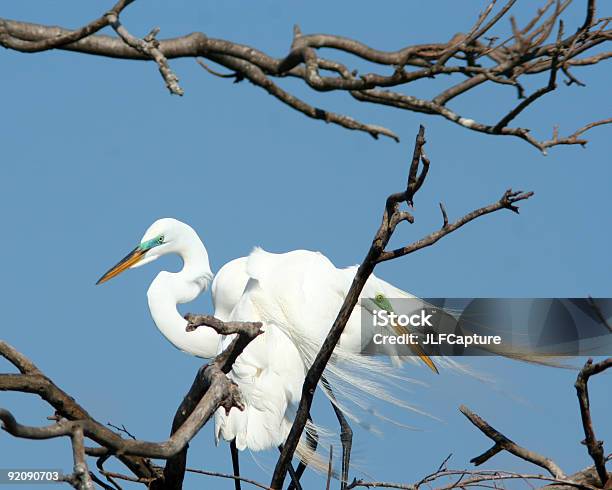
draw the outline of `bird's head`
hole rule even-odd
[[[378,307],[389,312],[393,311],[391,304],[384,294],[380,293],[377,293],[374,298],[373,301]]]
[[[189,226],[173,218],[163,218],[156,221],[147,229],[140,242],[132,251],[103,275],[95,284],[100,284],[105,282],[118,275],[129,268],[135,268],[151,262],[165,254],[177,252],[181,242],[181,238],[185,236],[185,232],[187,228],[191,230]]]

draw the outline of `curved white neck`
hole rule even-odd
[[[183,351],[199,357],[210,358],[216,356],[219,339],[218,334],[211,328],[202,327],[193,332],[185,332],[187,322],[177,310],[177,304],[190,302],[208,288],[213,276],[209,263],[207,251],[197,235],[192,231],[193,236],[187,236],[175,250],[183,259],[183,267],[177,274],[163,271],[158,274],[151,284],[147,292],[148,303],[153,320],[160,331],[174,346]]]

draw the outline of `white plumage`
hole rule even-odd
[[[303,250],[274,254],[257,247],[248,257],[234,260],[223,267],[214,279],[212,289],[215,307],[215,316],[224,320],[243,321],[261,321],[265,326],[265,334],[250,344],[244,355],[240,356],[229,376],[245,391],[246,405],[244,413],[233,408],[228,417],[221,409],[216,413],[216,436],[228,440],[236,439],[238,448],[262,449],[276,446],[285,440],[301,395],[301,389],[306,371],[311,364],[336,317],[354,277],[358,267],[338,269],[322,253]],[[362,334],[362,314],[373,314],[358,303],[351,315],[332,359],[326,370],[326,376],[335,392],[339,393],[341,399],[331,400],[338,405],[348,400],[363,409],[369,409],[363,393],[412,409],[409,405],[392,397],[380,381],[405,380],[392,372],[387,363],[360,355],[361,349],[371,341],[373,332]],[[372,275],[361,294],[362,299],[382,294],[389,298],[415,298]],[[341,409],[355,421],[361,422],[343,403]],[[250,433],[256,433],[259,441],[267,440],[267,445],[263,447],[252,439]],[[239,299],[235,291],[239,289],[244,290]],[[225,347],[231,339],[225,339],[220,348]],[[388,346],[390,355],[394,353],[394,346]],[[236,303],[227,302],[232,295]],[[363,325],[374,325],[366,320]],[[266,435],[260,430],[263,425]],[[224,316],[232,308],[231,314]]]
[[[225,321],[261,321],[264,325],[264,333],[250,343],[236,361],[229,375],[239,386],[245,403],[244,412],[233,408],[228,415],[220,409],[215,415],[215,434],[217,439],[234,440],[238,449],[262,450],[279,446],[286,439],[299,400],[306,371],[312,362],[339,311],[357,268],[338,269],[321,253],[302,250],[276,255],[257,248],[247,257],[236,259],[223,266],[211,284],[216,317]],[[104,282],[130,267],[136,267],[169,253],[178,253],[184,261],[182,270],[175,273],[163,271],[156,276],[147,293],[150,310],[155,323],[164,336],[179,349],[200,357],[212,357],[225,348],[232,339],[219,337],[212,329],[200,328],[193,332],[185,332],[186,322],[177,310],[177,304],[191,301],[207,288],[212,278],[207,251],[195,231],[185,223],[169,218],[157,221],[147,230],[138,246],[124,259],[104,275],[99,282]],[[326,372],[331,387],[361,408],[367,408],[359,391],[405,406],[403,402],[393,399],[383,388],[379,381],[396,377],[389,366],[375,359],[359,355],[362,348],[371,338],[361,332],[362,307],[358,305],[351,316]],[[372,275],[361,296],[371,297],[381,293],[388,297],[413,297]],[[308,450],[302,445],[300,451]]]

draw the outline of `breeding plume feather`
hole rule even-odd
[[[245,406],[244,412],[233,408],[228,415],[219,409],[215,418],[215,438],[231,441],[233,448],[257,451],[279,446],[287,437],[301,394],[305,373],[312,363],[343,302],[357,268],[338,269],[321,253],[302,250],[274,255],[256,247],[250,255],[230,262],[221,269],[211,285],[216,317],[222,320],[262,321],[264,333],[252,341],[238,358],[228,376],[237,383],[242,393]],[[150,285],[147,294],[150,311],[156,326],[171,343],[182,351],[204,358],[214,357],[231,339],[221,338],[211,329],[205,328],[186,333],[187,322],[177,310],[177,304],[190,302],[207,289],[213,277],[206,249],[195,231],[188,225],[172,218],[164,218],[153,223],[145,233],[140,242],[125,258],[101,277],[98,283],[102,283],[126,270],[151,262],[165,254],[176,253],[184,260],[180,272],[161,271]],[[362,425],[370,427],[349,405],[373,415],[384,418],[371,409],[367,401],[368,396],[387,401],[406,408],[415,409],[389,392],[384,384],[408,381],[389,364],[376,358],[361,355],[361,350],[371,339],[367,328],[362,331],[361,316],[373,313],[361,303],[353,311],[325,373],[323,390],[337,408],[339,420],[345,414]],[[361,297],[415,298],[372,275],[366,284]],[[305,461],[323,466],[303,441],[298,448],[298,455]],[[434,363],[422,353],[416,353],[435,371]],[[311,423],[308,428],[312,432],[325,432]]]

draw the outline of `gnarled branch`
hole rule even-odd
[[[612,366],[612,357],[605,360],[594,364],[592,359],[588,360],[578,374],[575,386],[579,402],[581,417],[585,438],[583,442],[586,446],[589,454],[593,461],[603,488],[610,479],[606,470],[603,441],[597,440],[592,421],[590,411],[590,404],[588,390],[588,382],[590,377],[604,371]]]
[[[491,36],[490,31],[499,27],[502,20],[512,12],[516,0],[510,0],[498,9],[494,0],[485,8],[467,34],[457,34],[445,42],[411,45],[392,51],[381,51],[354,39],[328,34],[304,34],[296,25],[292,43],[285,58],[275,58],[253,47],[222,39],[215,39],[198,32],[175,38],[157,41],[155,30],[143,40],[134,37],[118,22],[119,14],[132,0],[121,0],[108,12],[81,29],[72,30],[0,18],[0,44],[7,48],[23,52],[62,49],[93,55],[133,60],[152,60],[156,62],[168,88],[175,94],[182,94],[176,75],[169,69],[168,60],[181,57],[205,58],[231,70],[234,81],[247,79],[293,109],[311,118],[367,133],[376,138],[381,135],[400,140],[393,131],[378,125],[362,123],[349,116],[314,107],[281,87],[275,80],[290,77],[300,79],[316,92],[336,91],[348,93],[358,101],[442,117],[464,128],[486,134],[513,136],[524,140],[544,153],[551,147],[587,143],[580,136],[589,129],[612,122],[609,118],[589,123],[570,136],[559,137],[556,130],[551,140],[537,140],[527,128],[508,126],[516,117],[545,94],[556,90],[557,71],[561,70],[568,78],[568,85],[584,85],[571,73],[571,69],[598,64],[612,57],[611,50],[591,54],[612,39],[608,18],[598,18],[595,0],[587,0],[585,20],[574,33],[563,36],[561,16],[573,0],[547,1],[522,28],[511,18],[511,34]],[[448,107],[450,101],[484,84],[513,87],[522,100],[493,124],[477,121]],[[414,81],[442,76],[463,78],[429,99],[416,97],[390,88],[402,89]],[[361,74],[338,61],[319,57],[320,49],[347,54],[374,65],[392,68],[391,75],[374,71]],[[526,76],[549,72],[548,85],[526,96],[521,82]],[[104,26],[113,26],[119,38],[95,34]],[[558,25],[556,40],[548,40]],[[219,75],[205,65],[209,72]]]
[[[211,364],[202,366],[198,372],[191,388],[176,412],[170,438],[162,442],[150,442],[131,438],[125,439],[94,419],[72,398],[60,389],[29,360],[6,342],[0,341],[0,354],[20,370],[20,374],[0,374],[0,390],[36,393],[56,409],[55,423],[44,427],[33,427],[20,424],[9,411],[0,408],[0,420],[5,431],[16,437],[35,439],[46,439],[67,436],[73,441],[75,460],[75,472],[69,479],[70,483],[81,488],[90,488],[91,477],[84,460],[84,454],[100,458],[98,467],[103,473],[102,464],[109,456],[116,456],[133,472],[137,481],[145,482],[152,488],[181,488],[185,468],[187,445],[220,406],[229,411],[232,407],[243,408],[238,388],[226,375],[235,360],[252,339],[260,333],[259,324],[233,322],[227,325],[212,317],[207,317],[209,323],[220,332],[229,332],[238,334],[230,344]],[[148,458],[167,459],[163,473],[149,462]],[[83,438],[93,440],[100,447],[84,447]]]

